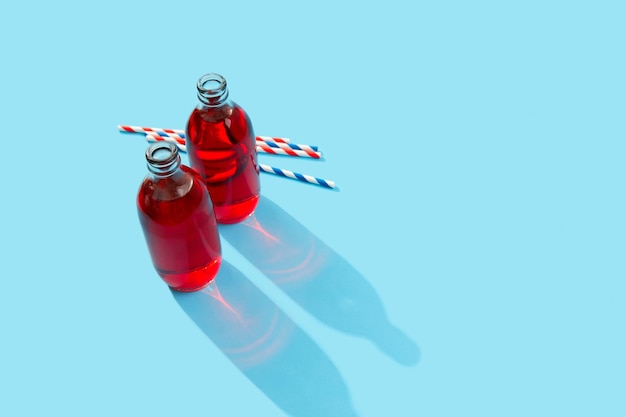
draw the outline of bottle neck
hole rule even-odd
[[[147,166],[150,173],[157,178],[164,178],[172,176],[176,172],[178,171],[181,165],[181,159],[176,146],[167,142],[157,142],[152,144],[147,148],[146,153]]]
[[[224,104],[228,101],[228,94],[229,96],[227,85],[225,78],[218,74],[214,73],[210,73],[202,76],[197,83],[197,95],[200,102],[209,107],[218,107]]]

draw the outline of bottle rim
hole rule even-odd
[[[207,73],[200,77],[197,83],[197,95],[200,101],[207,105],[214,106],[221,104],[228,98],[228,91],[226,79],[222,75],[215,73]]]
[[[148,169],[155,174],[164,175],[171,173],[180,166],[180,156],[178,152],[178,148],[172,143],[162,141],[151,144],[146,150],[145,157],[146,157]]]

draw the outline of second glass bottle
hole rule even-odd
[[[229,99],[229,95],[226,80],[220,74],[210,73],[200,77],[197,86],[198,104],[190,116],[186,128],[186,144],[191,167],[200,173],[208,188],[214,205],[217,222],[223,224],[240,222],[252,214],[258,202],[260,191],[259,169],[257,161],[256,140],[252,124],[244,109]]]

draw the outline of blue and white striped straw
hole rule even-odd
[[[264,172],[273,174],[313,184],[332,189],[336,188],[335,182],[315,177],[308,175],[298,173],[291,171],[278,168],[263,164],[259,164],[261,171]]]

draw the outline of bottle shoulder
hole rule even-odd
[[[149,177],[142,182],[137,197],[137,205],[140,217],[144,219],[151,219],[157,223],[178,224],[199,211],[206,211],[206,215],[213,215],[212,201],[206,187],[200,177],[192,172],[185,172],[185,181],[155,181]]]
[[[152,200],[165,202],[180,199],[188,195],[191,191],[194,185],[199,180],[195,180],[196,172],[181,164],[181,167],[172,175],[165,177],[160,177],[149,175],[145,177],[140,187],[139,196],[146,200]]]
[[[201,148],[227,148],[243,141],[249,141],[253,144],[255,139],[254,130],[250,119],[245,110],[240,106],[233,102],[226,108],[215,108],[203,105],[197,107],[193,111],[188,120],[186,127],[186,133],[188,141],[187,146],[193,150],[197,146]]]
[[[219,122],[228,119],[233,119],[238,122],[244,121],[249,124],[249,117],[245,109],[232,100],[220,106],[208,106],[200,102],[193,110],[189,119],[200,119],[206,122]]]

